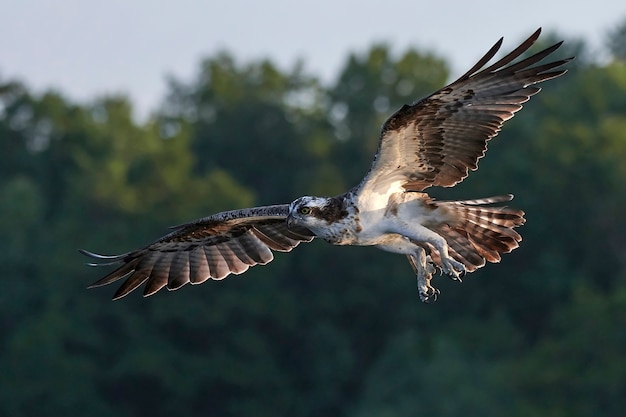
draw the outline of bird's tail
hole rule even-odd
[[[500,262],[500,253],[508,253],[518,247],[522,237],[513,229],[525,223],[523,211],[503,206],[495,206],[491,204],[509,201],[513,199],[513,195],[506,195],[473,200],[435,202],[437,206],[442,208],[455,220],[433,227],[433,230],[445,238],[449,247],[449,254],[456,260],[464,264],[468,273],[485,265],[486,260],[493,263]],[[430,253],[433,260],[438,264],[437,253]]]

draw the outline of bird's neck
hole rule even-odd
[[[317,236],[325,240],[330,243],[340,245],[352,244],[356,237],[355,233],[358,233],[358,209],[355,203],[354,197],[350,192],[334,197],[328,198],[325,206],[316,210],[315,217],[322,221],[324,226],[315,231]]]

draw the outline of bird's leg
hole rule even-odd
[[[430,283],[433,274],[436,270],[432,263],[428,262],[425,250],[421,247],[418,246],[414,254],[407,254],[407,257],[417,277],[417,285],[420,298],[421,301],[427,303],[432,303],[436,301],[439,294],[439,290],[431,286]]]
[[[454,280],[460,280],[465,275],[466,269],[464,265],[452,258],[449,254],[447,241],[443,237],[431,230],[421,225],[410,238],[414,243],[423,242],[429,243],[431,245],[438,251],[441,259],[441,269],[443,273],[449,276]]]

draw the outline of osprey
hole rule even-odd
[[[434,302],[440,292],[429,283],[437,269],[456,280],[490,262],[500,262],[500,253],[507,253],[518,247],[522,237],[513,229],[525,222],[523,211],[493,204],[511,201],[512,195],[460,201],[436,201],[422,191],[431,186],[452,187],[466,178],[469,170],[476,170],[478,161],[485,153],[489,141],[525,102],[541,90],[535,84],[564,75],[566,69],[560,69],[570,58],[532,66],[558,49],[560,42],[517,62],[511,63],[530,48],[539,37],[540,29],[514,50],[493,64],[483,69],[500,48],[502,38],[464,75],[431,95],[399,109],[382,126],[378,149],[370,169],[360,184],[343,194],[333,197],[301,197],[290,203],[223,212],[172,228],[172,232],[141,249],[115,256],[105,256],[81,250],[83,254],[97,260],[90,266],[117,265],[116,269],[89,287],[98,287],[126,278],[113,297],[119,299],[145,283],[144,296],[150,296],[164,287],[172,291],[188,283],[198,284],[210,279],[220,280],[232,273],[239,275],[255,264],[266,264],[273,259],[273,251],[289,252],[300,243],[320,238],[332,244],[370,246],[406,256],[416,276],[420,299],[425,302]]]

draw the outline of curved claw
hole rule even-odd
[[[463,279],[467,273],[467,272],[464,266],[463,269],[458,272],[458,273],[454,275],[450,275],[451,278],[455,281],[462,283]]]
[[[458,281],[456,282],[462,283],[463,279],[464,278],[466,274],[466,270],[461,270],[463,271],[458,272],[458,274],[450,274],[447,276],[453,280],[454,281]]]
[[[464,276],[466,272],[466,269],[464,264],[453,259],[450,258],[446,260],[442,259],[441,268],[443,273],[447,275],[452,279],[456,281],[461,281]]]
[[[440,293],[441,292],[437,289],[433,287],[428,287],[427,291],[425,292],[419,292],[420,300],[425,303],[430,304],[434,303],[437,299]]]

